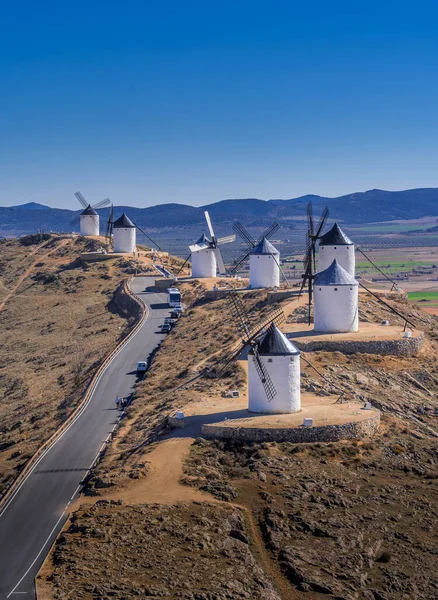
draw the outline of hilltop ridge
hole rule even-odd
[[[419,218],[436,215],[438,203],[438,188],[420,188],[401,191],[390,191],[375,189],[362,192],[357,192],[333,198],[315,195],[307,195],[295,198],[262,200],[257,198],[227,199],[197,207],[185,204],[169,203],[141,208],[125,205],[115,206],[115,216],[127,211],[132,220],[140,225],[156,231],[178,228],[182,229],[204,223],[203,210],[208,210],[218,226],[241,219],[247,226],[268,224],[275,219],[281,224],[293,228],[304,218],[308,201],[312,200],[315,214],[320,213],[326,204],[339,221],[348,224],[355,224]],[[23,205],[7,207],[0,207],[0,236],[20,235],[42,229],[49,231],[70,231],[76,227],[70,223],[72,218],[81,213],[79,209],[75,211],[49,207],[31,202]],[[107,218],[108,209],[103,209],[98,211],[102,218]]]

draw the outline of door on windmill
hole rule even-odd
[[[181,302],[181,294],[178,288],[168,288],[168,304],[170,308],[177,307],[175,306],[180,306]]]

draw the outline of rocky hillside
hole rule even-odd
[[[176,432],[170,447],[165,427],[165,414],[188,398],[213,402],[228,388],[245,390],[245,377],[240,368],[231,369],[223,379],[195,378],[207,363],[213,363],[236,342],[235,332],[228,319],[224,301],[203,303],[203,286],[192,281],[184,290],[189,309],[155,356],[152,369],[138,389],[138,394],[124,424],[90,482],[83,506],[76,511],[56,545],[41,580],[54,599],[66,598],[72,588],[78,598],[151,596],[191,600],[223,600],[230,598],[333,600],[430,600],[438,594],[438,547],[434,528],[438,490],[438,363],[437,320],[407,305],[397,307],[422,324],[428,338],[425,353],[411,359],[321,352],[311,353],[310,358],[326,379],[303,365],[302,387],[324,395],[330,386],[345,388],[347,399],[369,400],[383,412],[380,434],[369,440],[322,444],[253,444],[209,442],[200,438],[191,440],[188,431]],[[361,318],[375,321],[389,315],[371,296],[361,295]],[[259,316],[268,309],[261,294],[256,292],[246,300]]]
[[[115,292],[132,268],[129,261],[117,260],[87,265],[78,259],[79,254],[95,242],[47,235],[36,235],[14,240],[1,240],[0,245],[0,326],[2,333],[2,342],[0,346],[0,495],[37,449],[68,416],[77,404],[93,374],[102,360],[124,335],[132,323],[117,306]]]

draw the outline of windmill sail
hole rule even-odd
[[[209,231],[211,237],[213,242],[215,243],[215,237],[211,221],[208,211],[204,211],[204,213],[207,224]]]
[[[213,249],[214,254],[216,258],[217,267],[218,271],[221,275],[226,273],[226,269],[223,260],[220,249],[221,248],[217,247]]]
[[[81,192],[78,191],[74,193],[74,195],[80,203],[84,209],[87,208],[88,204],[89,204],[85,199]]]

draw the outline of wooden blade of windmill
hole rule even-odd
[[[329,214],[329,210],[327,206],[328,205],[326,205],[321,215],[315,235],[315,241],[321,236],[322,230],[328,218]]]
[[[92,208],[96,210],[102,208],[109,206],[111,202],[109,198],[107,198],[93,205]]]
[[[177,277],[182,271],[185,266],[189,260],[191,256],[191,254],[190,253],[183,263],[181,267],[176,274]]]
[[[287,285],[290,286],[290,283],[285,274],[280,264],[279,259],[278,261],[275,255],[271,255],[273,259],[277,265],[279,269],[279,271],[282,277]]]
[[[79,224],[80,219],[80,215],[78,215],[76,216],[70,220],[70,224],[73,225],[77,224],[78,222]]]
[[[310,200],[307,206],[307,214],[308,230],[308,234],[312,239],[314,235],[314,229],[313,208],[312,203]]]
[[[226,372],[232,362],[233,362],[240,356],[246,346],[242,344],[239,348],[224,358],[220,359],[207,369],[207,373],[211,376],[220,377]]]
[[[219,238],[217,238],[217,242],[219,246],[220,245],[231,243],[236,241],[236,235],[229,235],[231,236],[226,236]]]
[[[114,220],[113,215],[113,206],[111,203],[109,215],[108,219],[106,223],[106,232],[105,236],[108,240],[109,239],[111,238],[112,230],[112,225]]]
[[[272,235],[277,232],[280,227],[280,225],[276,222],[275,222],[270,225],[260,237],[259,240],[260,241],[264,238],[268,238]]]
[[[223,260],[219,246],[216,246],[213,250],[214,254],[216,258],[217,267],[219,274],[224,274],[226,273],[226,269]]]
[[[283,309],[280,307],[272,310],[265,316],[261,322],[258,322],[257,327],[249,326],[249,333],[248,337],[244,341],[245,346],[251,343],[265,333],[272,323],[278,326],[285,321],[285,315]]]
[[[250,318],[240,296],[234,289],[230,288],[226,295],[227,306],[230,312],[234,322],[241,336],[243,342],[246,343],[251,336]]]
[[[211,240],[215,243],[216,241],[210,217],[208,211],[204,211],[204,214],[207,224],[211,238]]]
[[[249,256],[252,249],[251,247],[251,250],[245,251],[234,263],[230,270],[230,275],[235,275],[238,271],[241,266],[245,263]]]
[[[233,230],[241,237],[243,241],[247,243],[247,244],[250,249],[254,248],[257,242],[256,241],[243,226],[240,222],[236,221],[233,225]]]
[[[310,326],[311,322],[311,309],[313,297],[313,277],[311,276],[309,277],[308,290],[308,323]]]
[[[270,376],[265,366],[261,360],[260,355],[258,351],[258,346],[256,343],[252,348],[254,365],[265,390],[265,392],[269,402],[271,402],[277,393],[277,392]],[[248,358],[251,356],[250,354]]]
[[[83,207],[84,209],[88,207],[89,203],[85,200],[84,196],[78,191],[74,193],[74,195]]]
[[[305,261],[305,269],[304,273],[302,277],[303,279],[299,294],[301,296],[303,292],[304,288],[306,284],[309,280],[311,276],[311,264],[310,266],[311,258],[307,259],[307,266]]]
[[[317,272],[316,255],[316,239],[314,239],[312,243],[312,255],[313,269],[313,273],[315,273]]]

